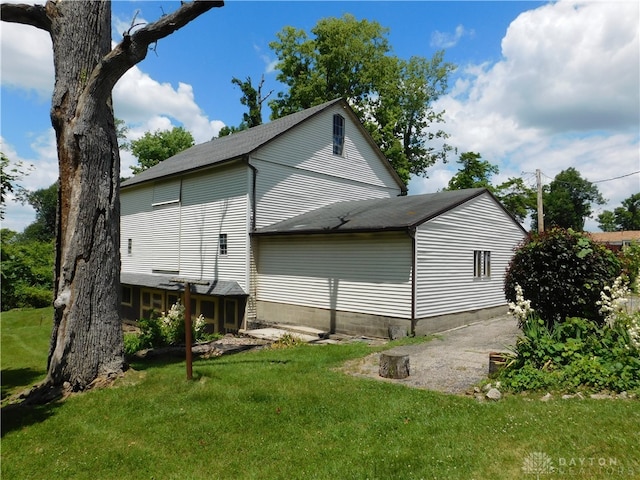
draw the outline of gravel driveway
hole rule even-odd
[[[384,381],[398,383],[413,387],[433,390],[453,394],[464,394],[472,390],[474,385],[488,376],[489,352],[500,352],[509,351],[508,347],[514,345],[519,331],[516,320],[508,314],[437,334],[435,338],[423,344],[397,347],[390,351],[409,355],[410,375],[405,379],[385,379],[378,375],[380,353],[374,354],[345,365],[345,369],[349,374],[366,376]]]

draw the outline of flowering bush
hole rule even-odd
[[[150,318],[138,320],[138,325],[140,329],[140,334],[133,338],[132,334],[127,335],[125,339],[125,351],[128,353],[134,353],[140,349],[162,347],[160,346],[183,344],[185,341],[185,320],[184,322],[185,307],[178,301],[176,304],[172,305],[168,312],[162,312],[159,317],[152,314]],[[199,315],[192,324],[192,340],[197,341],[203,340],[208,337],[205,331],[206,322],[203,315]]]
[[[603,326],[582,317],[567,317],[564,322],[556,322],[550,327],[536,315],[520,289],[516,286],[517,297],[515,303],[510,304],[510,310],[517,319],[523,334],[518,338],[505,368],[497,376],[507,389],[516,391],[545,389],[572,390],[580,389],[640,392],[640,311],[632,312],[628,309],[626,300],[629,288],[621,277],[609,287],[605,287],[601,293],[601,300],[597,302],[606,321]]]
[[[605,322],[609,328],[622,328],[626,330],[629,336],[629,347],[637,349],[640,349],[640,311],[633,312],[629,305],[629,299],[632,290],[626,281],[625,277],[621,275],[617,278],[611,287],[605,286],[601,294],[601,300],[596,303],[600,306],[600,312],[605,318]],[[640,282],[640,276],[636,275],[636,282]]]
[[[531,307],[531,301],[525,299],[522,287],[516,283],[515,290],[515,302],[508,302],[509,313],[515,317],[518,321],[518,326],[521,328],[534,313],[534,311]]]

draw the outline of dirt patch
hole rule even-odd
[[[519,331],[516,320],[509,314],[438,334],[434,339],[422,344],[399,347],[394,347],[392,351],[409,355],[410,367],[410,376],[404,379],[387,379],[379,376],[379,353],[348,362],[344,366],[344,371],[350,375],[364,376],[382,381],[397,383],[416,388],[421,388],[453,394],[465,394],[473,391],[473,387],[488,376],[489,353],[509,351],[509,347],[514,345]]]

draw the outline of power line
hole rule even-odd
[[[623,178],[640,173],[640,170],[632,172],[611,178],[610,178],[594,181],[584,180],[588,181],[593,184],[606,182]],[[547,175],[543,172],[541,172],[542,175],[547,178],[558,183],[561,183],[569,185],[573,185],[576,184],[572,182],[560,181],[556,180],[553,178]]]

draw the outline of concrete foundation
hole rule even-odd
[[[491,307],[483,309],[418,319],[415,323],[415,336],[422,336],[437,333],[471,324],[499,316],[505,315],[508,311],[508,307],[504,304],[503,306]]]
[[[336,311],[311,307],[262,301],[258,300],[256,304],[257,319],[248,323],[246,328],[256,328],[276,324],[301,325],[325,331],[330,333],[383,338],[389,338],[389,328],[396,332],[400,329],[406,329],[407,334],[412,332],[412,319],[391,317],[344,311]],[[495,317],[507,313],[507,306],[502,306],[452,314],[418,319],[414,321],[415,335],[427,335],[440,332]]]

